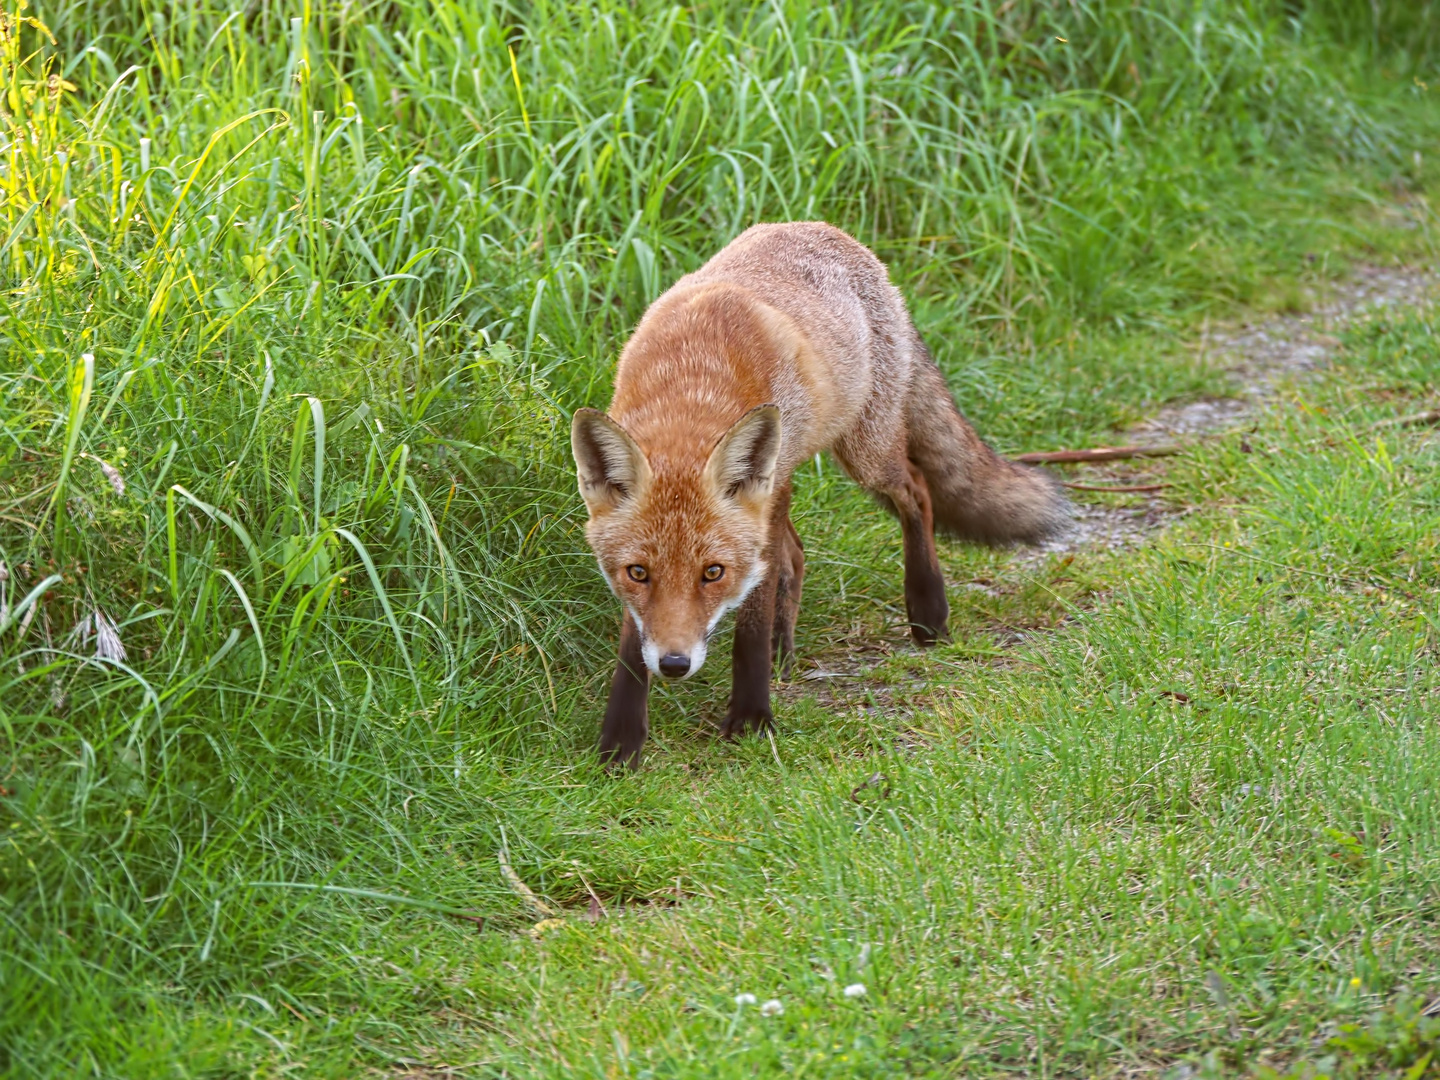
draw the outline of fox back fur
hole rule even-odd
[[[925,646],[944,636],[949,609],[933,540],[935,530],[980,543],[1037,542],[1065,528],[1070,510],[1058,484],[1043,472],[1008,462],[991,450],[959,412],[883,264],[863,244],[824,222],[755,225],[652,303],[620,355],[609,413],[579,409],[571,431],[580,489],[590,513],[586,534],[608,582],[625,607],[620,659],[600,739],[605,760],[636,764],[647,733],[645,700],[649,673],[679,679],[698,671],[720,618],[738,607],[732,698],[723,730],[727,736],[770,723],[769,688],[771,657],[790,654],[803,574],[803,549],[788,516],[791,476],[797,465],[824,450],[900,519],[904,541],[906,602],[914,637]]]

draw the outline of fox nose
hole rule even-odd
[[[676,653],[670,653],[661,657],[657,663],[661,674],[668,678],[679,678],[685,676],[690,671],[690,660],[688,656]]]

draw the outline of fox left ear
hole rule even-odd
[[[727,497],[743,502],[764,500],[773,490],[776,468],[781,447],[781,413],[777,406],[768,404],[754,408],[741,417],[721,439],[713,451],[706,466],[706,473],[718,490]]]
[[[582,408],[575,412],[572,424],[572,451],[576,462],[580,491],[592,515],[605,512],[636,496],[650,479],[649,466],[641,449],[621,426],[604,414],[592,408]]]

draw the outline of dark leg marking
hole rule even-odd
[[[769,572],[738,609],[732,659],[732,688],[730,704],[720,730],[726,738],[733,738],[750,730],[762,730],[773,726],[770,691],[779,563],[791,534],[787,527],[790,493],[788,486],[774,494],[770,510],[769,543],[765,554]]]
[[[624,615],[619,648],[619,656],[601,729],[599,747],[602,762],[608,767],[622,765],[633,769],[638,767],[642,750],[648,734],[648,672],[642,657],[640,632],[628,610]]]
[[[948,601],[935,547],[932,502],[926,481],[919,468],[907,460],[908,482],[898,491],[890,494],[901,523],[904,548],[904,587],[907,610],[913,638],[919,646],[927,647],[948,636]]]
[[[775,611],[772,635],[772,651],[777,669],[782,679],[787,678],[795,652],[794,634],[799,612],[804,572],[804,559],[803,548],[793,524],[786,518],[785,535],[777,553],[777,577]]]

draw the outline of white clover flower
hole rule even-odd
[[[740,993],[735,996],[734,1001],[737,1006],[742,1007],[756,1004],[757,1000],[756,995],[749,993]]]
[[[866,986],[862,983],[855,983],[846,986],[843,991],[845,998],[857,998],[862,997],[867,993]]]
[[[777,999],[769,999],[760,1006],[760,1012],[762,1016],[769,1017],[781,1015],[784,1011],[784,1005]]]

